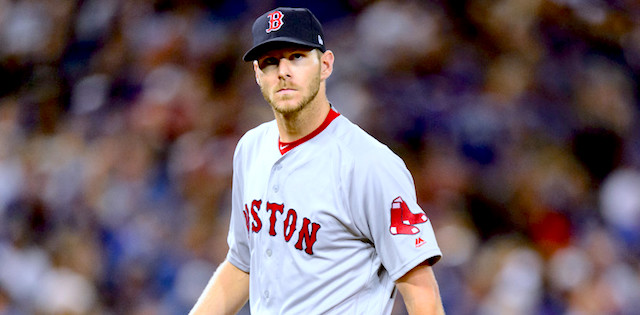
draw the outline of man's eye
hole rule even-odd
[[[300,59],[304,57],[304,55],[299,53],[294,53],[296,54],[292,54],[291,57],[292,61],[294,59]]]
[[[278,61],[276,58],[267,58],[260,62],[260,67],[263,68],[268,67],[266,66],[276,65]]]

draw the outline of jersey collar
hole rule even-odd
[[[323,122],[319,127],[309,134],[299,139],[292,142],[283,142],[278,139],[278,148],[281,154],[283,155],[303,143],[311,139],[320,133],[329,126],[332,121],[340,115],[337,111],[335,111],[332,106],[327,116]]]

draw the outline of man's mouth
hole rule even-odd
[[[290,92],[294,92],[296,90],[289,88],[280,88],[282,89],[278,89],[276,93],[280,93],[285,94]]]

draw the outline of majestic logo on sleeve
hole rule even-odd
[[[280,11],[275,11],[269,14],[268,13],[269,21],[269,26],[266,30],[266,33],[270,33],[270,32],[279,30],[282,26],[284,24],[283,20],[284,14]]]
[[[392,235],[403,234],[407,234],[411,235],[416,234],[421,230],[413,225],[427,222],[428,218],[424,212],[414,213],[410,211],[405,201],[400,197],[393,200],[391,207],[391,219],[390,232]],[[418,241],[415,246],[418,247]]]

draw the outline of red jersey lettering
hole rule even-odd
[[[284,206],[283,204],[267,203],[267,211],[271,213],[270,216],[270,226],[269,233],[272,237],[276,235],[275,227],[276,220],[276,213],[278,212],[283,213]]]
[[[296,229],[297,214],[295,210],[290,208],[285,219],[284,224],[284,237],[285,241],[289,242],[294,233]]]
[[[308,218],[303,218],[303,224],[299,233],[299,237],[298,241],[294,246],[299,250],[303,250],[302,245],[304,239],[306,247],[305,252],[310,255],[313,255],[313,252],[312,248],[316,240],[316,234],[321,225],[316,223],[312,223]],[[311,233],[309,230],[309,225],[310,223],[312,228]]]
[[[251,214],[253,218],[254,221],[252,225],[252,231],[256,233],[260,231],[262,227],[262,223],[257,213],[257,211],[259,211],[261,205],[261,201],[259,200],[254,200],[252,203],[251,210]]]

